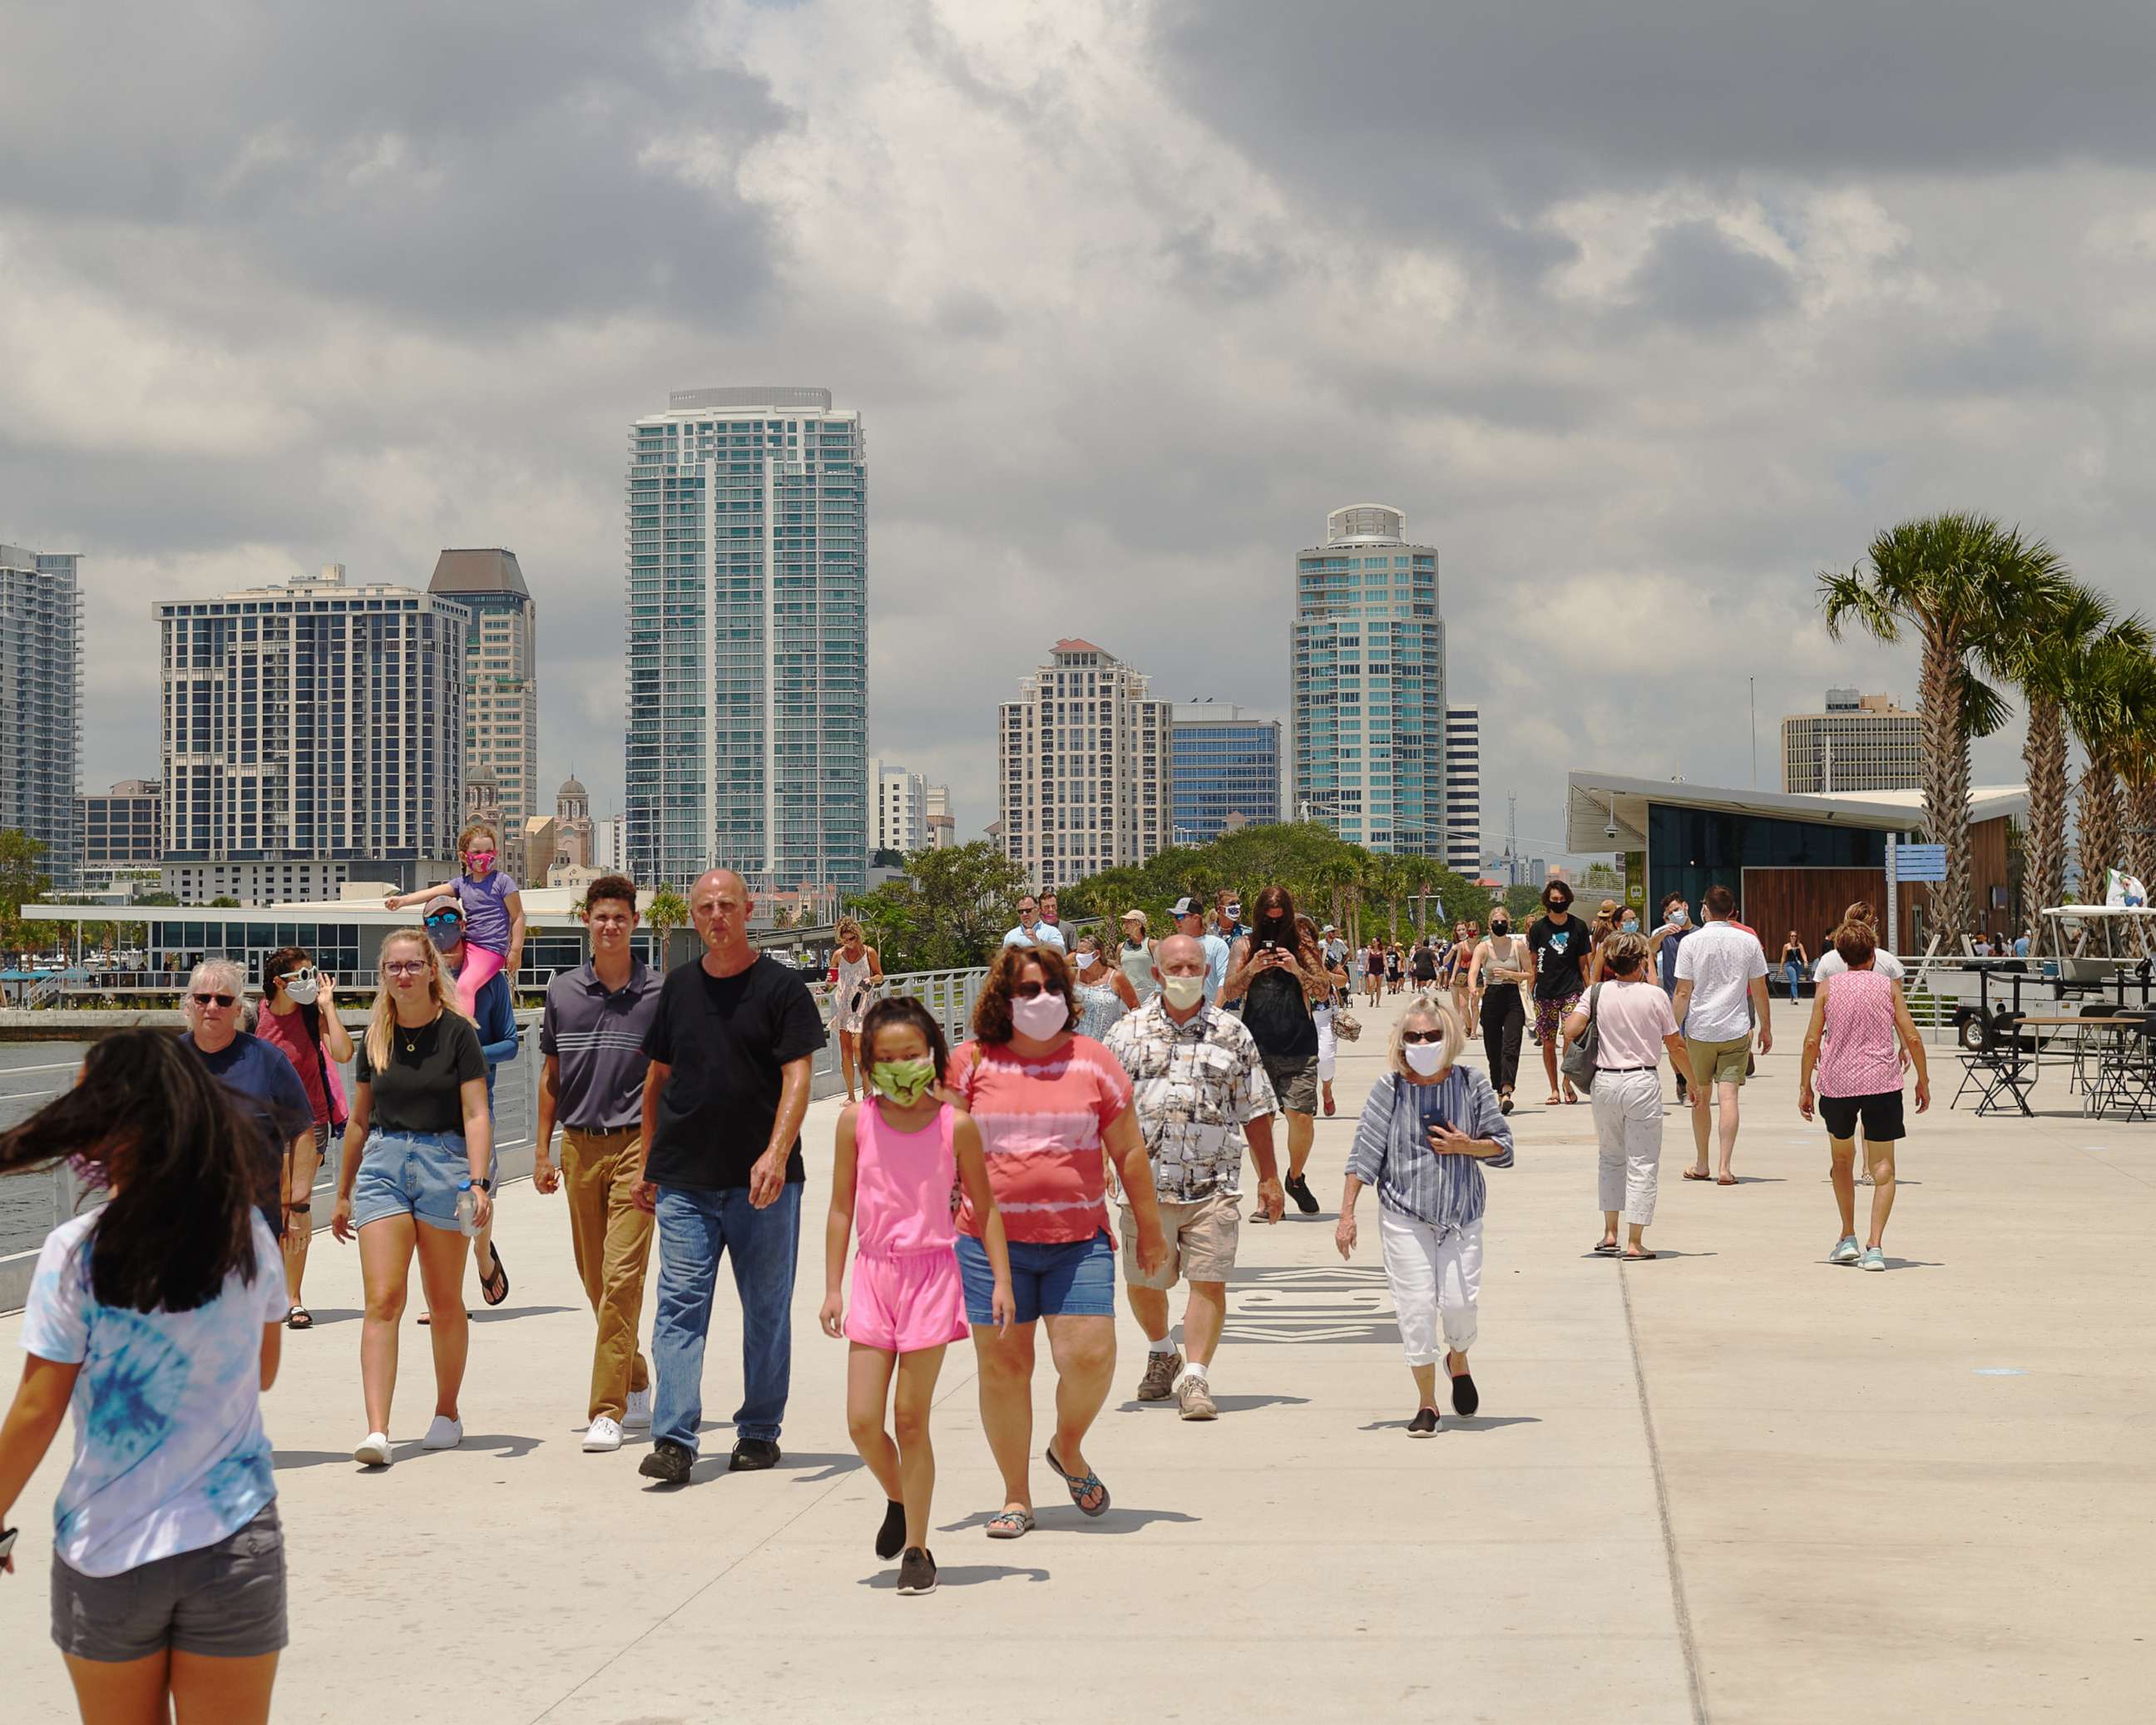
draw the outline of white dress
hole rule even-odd
[[[840,952],[836,959],[837,978],[835,997],[839,1029],[849,1034],[860,1034],[863,1017],[874,996],[868,951],[865,947],[859,960],[848,961]]]

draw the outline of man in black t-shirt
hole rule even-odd
[[[1563,880],[1552,880],[1547,885],[1542,899],[1546,914],[1532,923],[1526,938],[1535,959],[1534,1030],[1550,1086],[1549,1103],[1559,1102],[1558,1056],[1560,1026],[1584,993],[1584,968],[1591,941],[1588,923],[1568,914],[1574,894]],[[1568,1081],[1563,1100],[1577,1102],[1578,1096]]]
[[[655,1214],[660,1260],[653,1343],[653,1452],[639,1465],[642,1475],[670,1483],[685,1481],[696,1455],[704,1353],[720,1259],[729,1253],[742,1312],[744,1399],[736,1415],[732,1471],[767,1470],[781,1458],[778,1440],[790,1384],[790,1322],[803,1178],[798,1134],[808,1103],[813,1055],[827,1043],[827,1029],[801,973],[756,951],[747,938],[752,896],[740,875],[716,869],[699,878],[690,893],[691,918],[707,949],[702,959],[668,973],[644,1046],[650,1062],[642,1095],[643,1163],[635,1200]]]

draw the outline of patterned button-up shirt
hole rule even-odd
[[[1163,999],[1156,999],[1112,1025],[1104,1041],[1132,1080],[1136,1113],[1154,1172],[1158,1199],[1164,1202],[1190,1203],[1223,1194],[1238,1198],[1245,1142],[1243,1122],[1276,1112],[1276,1099],[1255,1042],[1240,1019],[1207,1004],[1180,1025],[1169,1018]]]

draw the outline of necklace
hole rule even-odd
[[[435,1022],[435,1018],[431,1018],[419,1025],[408,1029],[400,1023],[398,1026],[400,1043],[403,1052],[408,1055],[417,1054],[419,1036]]]

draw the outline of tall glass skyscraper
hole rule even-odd
[[[442,550],[427,591],[461,605],[472,617],[467,639],[465,757],[466,784],[491,783],[504,840],[521,834],[527,819],[542,814],[537,773],[538,700],[536,642],[536,608],[515,552],[501,547]]]
[[[77,798],[80,789],[80,716],[82,676],[82,615],[77,555],[47,553],[0,544],[0,829],[20,829],[44,847],[36,867],[57,886],[75,886],[78,863]]]
[[[1263,717],[1234,705],[1209,701],[1176,704],[1171,726],[1173,840],[1178,845],[1204,844],[1239,827],[1277,824],[1281,819],[1281,726],[1279,719]]]
[[[713,865],[736,869],[760,892],[824,886],[854,893],[865,890],[870,837],[867,773],[864,434],[857,412],[834,410],[826,389],[763,386],[676,391],[665,410],[632,426],[627,487],[627,711],[624,816],[629,865],[640,881],[684,887]]]
[[[1293,797],[1296,816],[1323,820],[1343,838],[1378,850],[1446,858],[1445,647],[1439,604],[1437,551],[1404,540],[1404,514],[1390,507],[1361,504],[1331,512],[1325,544],[1301,551],[1296,560],[1290,675],[1293,701]]]

